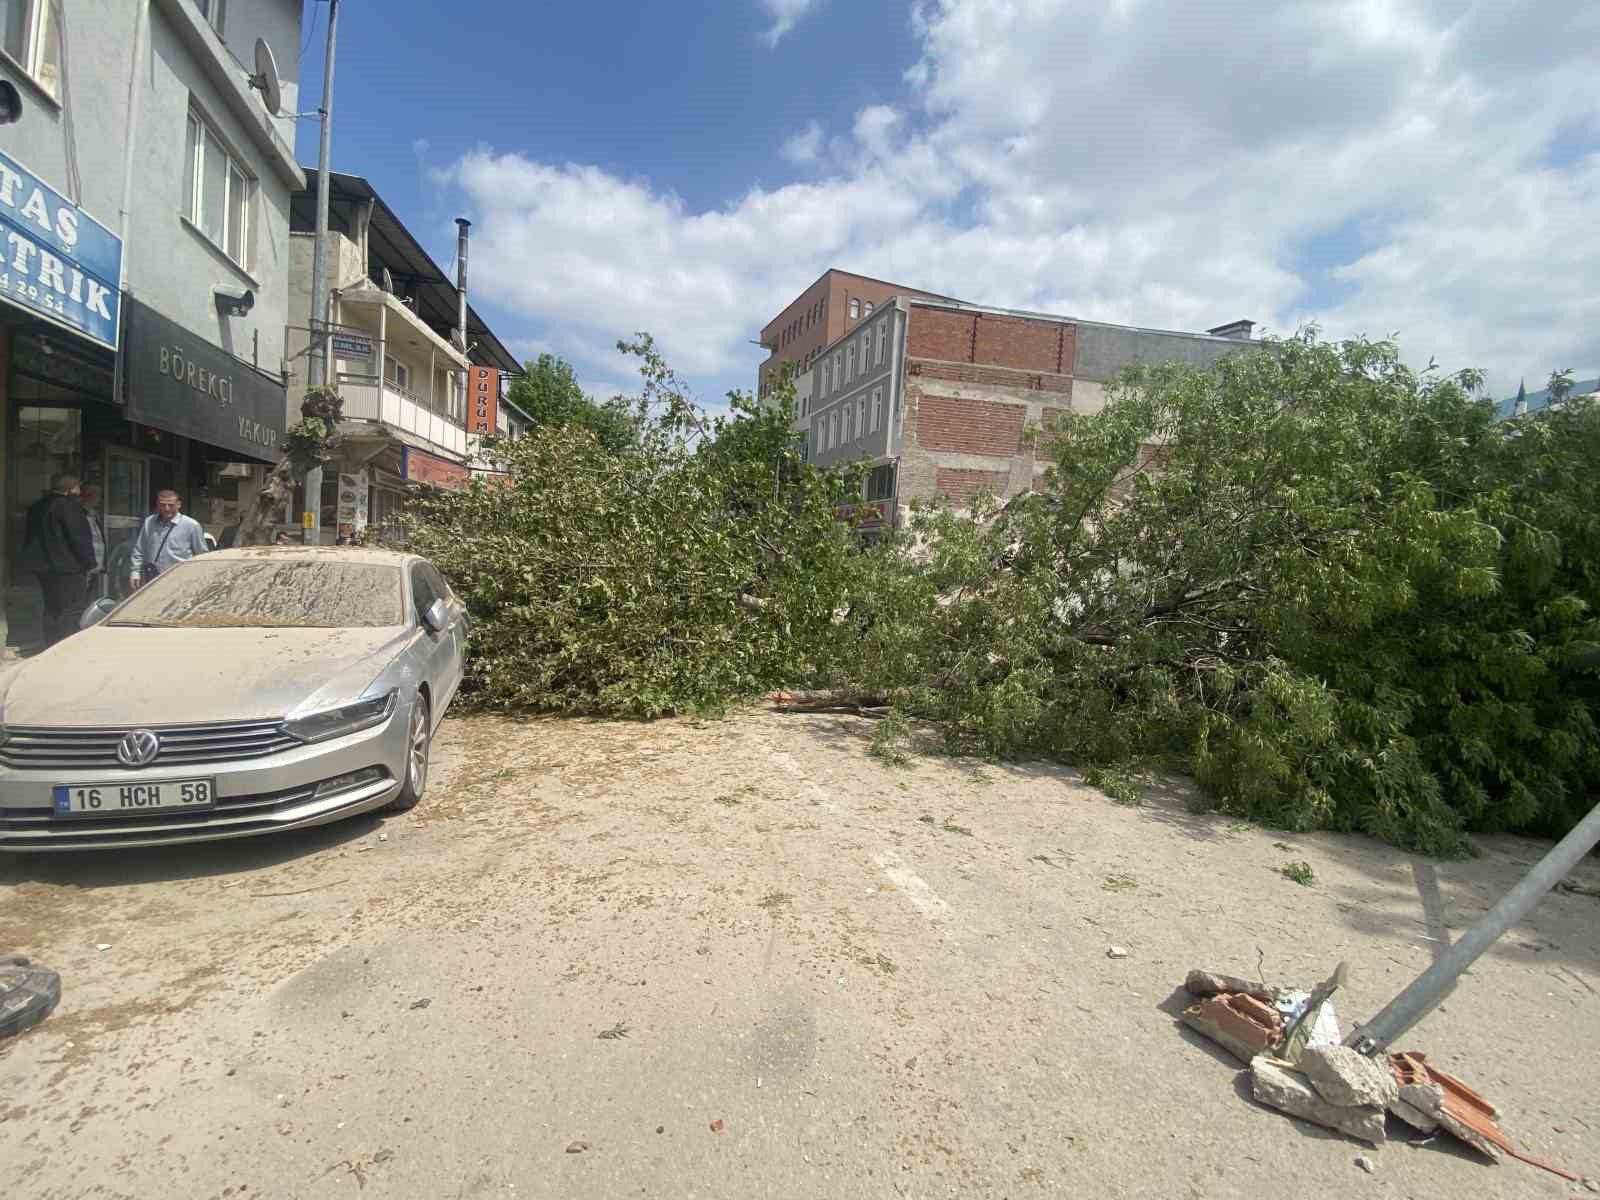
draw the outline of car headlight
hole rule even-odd
[[[349,734],[381,724],[393,713],[399,689],[393,689],[383,695],[290,719],[284,724],[287,732],[303,742],[313,742]]]

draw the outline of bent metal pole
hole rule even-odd
[[[1391,1044],[1423,1019],[1445,995],[1458,977],[1515,923],[1528,913],[1600,840],[1600,803],[1539,861],[1483,918],[1449,948],[1421,975],[1368,1022],[1355,1028],[1344,1044],[1369,1057],[1386,1052]]]

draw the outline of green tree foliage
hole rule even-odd
[[[582,391],[571,365],[559,357],[546,353],[525,364],[525,373],[513,379],[507,390],[508,399],[528,415],[535,425],[547,428],[588,428],[604,449],[621,452],[633,446],[639,434],[639,419],[624,401],[597,402]]]
[[[1283,827],[1358,830],[1426,852],[1458,853],[1471,830],[1563,831],[1586,809],[1600,776],[1600,472],[1600,408],[1570,394],[1536,415],[1498,423],[1474,376],[1411,372],[1390,343],[1324,343],[1311,332],[1199,368],[1164,365],[1129,372],[1097,414],[1075,414],[1035,435],[1053,465],[1038,489],[1009,502],[920,509],[906,532],[863,550],[836,511],[861,493],[858,473],[819,471],[800,462],[791,433],[792,394],[766,406],[734,393],[727,417],[708,418],[646,337],[620,347],[639,358],[642,394],[624,406],[630,438],[609,440],[588,419],[542,420],[529,438],[489,446],[503,477],[423,500],[412,513],[411,544],[438,562],[467,601],[476,625],[466,693],[484,707],[644,715],[716,708],[775,686],[843,689],[938,725],[952,749],[994,756],[1044,754],[1134,781],[1156,766],[1189,770],[1213,805]]]
[[[741,392],[729,396],[730,415],[713,420],[698,408],[647,338],[619,347],[638,357],[644,389],[630,410],[633,438],[611,442],[587,420],[539,423],[526,438],[492,443],[487,452],[501,476],[419,500],[410,511],[408,541],[438,564],[467,603],[475,626],[465,695],[486,707],[643,716],[718,708],[812,669],[803,648],[823,640],[846,563],[853,553],[848,529],[833,518],[844,485],[837,477],[800,466],[791,432],[792,395],[775,406],[758,406]]]
[[[1356,829],[1430,852],[1460,852],[1465,829],[1561,830],[1582,814],[1600,773],[1595,668],[1579,665],[1599,640],[1599,411],[1575,400],[1531,419],[1496,423],[1472,376],[1414,375],[1388,343],[1323,344],[1310,334],[1198,369],[1167,365],[1130,372],[1099,414],[1074,416],[1042,435],[1055,463],[1042,490],[961,516],[939,508],[919,513],[908,538],[877,550],[846,583],[865,632],[823,666],[831,683],[885,694],[905,710],[941,721],[953,746],[998,755],[1040,751],[1085,764],[1180,763],[1221,807],[1286,827]]]

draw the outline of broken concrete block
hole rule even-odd
[[[1254,1098],[1258,1101],[1294,1116],[1377,1145],[1383,1144],[1386,1138],[1384,1109],[1367,1106],[1342,1106],[1330,1104],[1320,1096],[1306,1077],[1270,1062],[1265,1056],[1258,1056],[1250,1063]]]
[[[1388,1112],[1420,1132],[1426,1134],[1432,1134],[1438,1130],[1440,1123],[1426,1112],[1403,1099],[1398,1098],[1389,1104]]]
[[[1215,996],[1185,1009],[1180,1018],[1184,1024],[1226,1048],[1247,1066],[1256,1056],[1275,1047],[1283,1033],[1282,1019],[1274,1009],[1251,996],[1232,994]]]
[[[1312,1045],[1306,1047],[1297,1064],[1306,1074],[1322,1098],[1332,1104],[1343,1107],[1361,1105],[1383,1109],[1399,1097],[1399,1087],[1387,1060],[1375,1060],[1341,1045]]]

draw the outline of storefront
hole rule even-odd
[[[132,541],[162,488],[177,490],[187,512],[215,537],[238,519],[240,504],[253,496],[282,439],[286,404],[284,385],[182,329],[130,296],[121,297],[120,396],[116,355],[55,325],[6,310],[0,317],[0,370],[5,398],[5,562],[15,563],[24,543],[27,508],[47,490],[52,475],[71,473],[99,495],[91,512],[103,531],[106,569],[96,582],[102,593],[118,597],[126,592]],[[18,647],[32,644],[38,629],[39,601],[32,579],[8,578],[6,592],[7,642]]]

